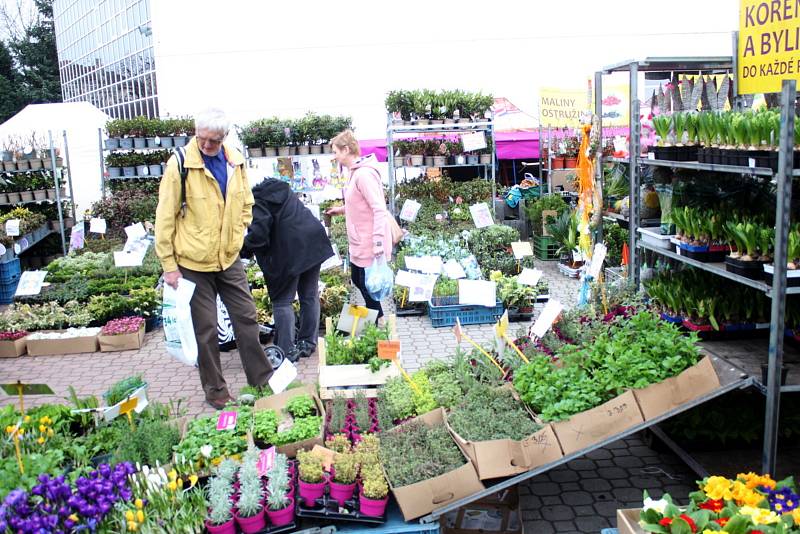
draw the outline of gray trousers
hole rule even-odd
[[[320,306],[318,287],[320,265],[316,265],[291,280],[280,293],[271,297],[273,308],[275,331],[274,344],[281,348],[286,354],[294,348],[296,342],[304,341],[314,348],[317,344],[319,326]],[[296,293],[298,295],[300,306],[300,318],[299,339],[295,340],[295,314],[292,305]],[[267,284],[270,279],[267,275]]]
[[[272,374],[273,370],[260,343],[255,304],[249,289],[245,271],[239,259],[225,271],[211,272],[198,272],[183,267],[179,267],[184,278],[197,284],[191,302],[191,312],[198,348],[198,364],[201,383],[207,399],[214,400],[229,397],[230,393],[222,371],[217,331],[217,312],[216,297],[218,293],[228,311],[234,331],[240,356],[248,384],[252,386],[265,386]]]

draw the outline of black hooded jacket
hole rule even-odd
[[[323,226],[303,204],[291,190],[289,184],[278,179],[268,178],[253,189],[255,203],[253,209],[253,220],[244,241],[243,256],[253,252],[266,278],[269,295],[273,297],[283,291],[291,278],[297,276],[334,255],[333,249]]]

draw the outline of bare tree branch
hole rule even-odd
[[[10,40],[18,40],[23,39],[29,29],[38,24],[40,20],[40,14],[34,3],[30,0],[0,0],[0,37]]]

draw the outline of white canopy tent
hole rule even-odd
[[[29,138],[34,134],[48,142],[48,131],[52,133],[53,145],[59,149],[61,157],[67,162],[64,135],[66,131],[69,156],[69,175],[71,176],[75,198],[76,213],[80,214],[102,196],[101,153],[99,148],[98,129],[103,128],[110,117],[88,102],[69,103],[37,104],[29,105],[0,126],[0,142],[8,138]]]

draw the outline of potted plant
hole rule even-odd
[[[658,137],[657,140],[657,145],[654,151],[656,159],[672,159],[672,153],[671,144],[669,141],[669,135],[672,124],[672,119],[666,114],[654,116],[652,120],[654,128]]]
[[[492,162],[493,154],[494,150],[493,145],[493,141],[491,138],[487,138],[486,141],[487,147],[481,150],[481,154],[479,156],[479,163],[482,165],[490,165]]]
[[[347,501],[351,499],[355,490],[358,469],[357,456],[350,451],[337,453],[333,463],[333,474],[330,483],[330,496],[337,501],[340,507]]]
[[[359,512],[365,516],[380,517],[384,515],[386,507],[388,503],[388,495],[389,487],[379,464],[373,463],[361,468],[361,486],[359,496]]]
[[[560,263],[572,271],[576,270],[584,263],[581,261],[576,261],[574,253],[578,246],[578,222],[575,214],[566,209],[555,221],[547,226],[548,230],[553,238],[559,246],[557,253],[560,257]]]
[[[239,490],[238,499],[235,504],[234,519],[244,534],[253,534],[263,529],[266,524],[264,507],[263,503],[264,493],[257,467],[257,463],[259,455],[259,449],[251,448],[245,452],[241,466],[238,473]]]
[[[443,140],[437,140],[435,150],[433,153],[433,166],[437,167],[441,167],[447,165],[448,158],[449,154],[449,149],[448,144],[446,140],[442,139]]]
[[[26,351],[26,337],[29,333],[24,330],[6,330],[1,332],[0,333],[0,358],[12,358],[22,356]]]
[[[266,513],[271,524],[276,527],[287,525],[293,522],[294,518],[294,499],[290,485],[291,482],[285,455],[278,454],[272,467],[268,472],[267,501]]]
[[[305,506],[311,508],[316,507],[316,500],[323,496],[327,483],[323,468],[323,459],[321,455],[301,449],[297,454],[299,479],[299,485],[298,489],[300,498],[302,498]]]
[[[207,498],[209,505],[208,513],[205,522],[205,526],[210,534],[236,534],[236,526],[233,517],[231,504],[232,486],[232,482],[224,477],[218,475],[211,478],[208,483],[206,490]]]
[[[536,297],[537,293],[535,288],[531,286],[520,284],[516,277],[507,277],[502,275],[497,279],[498,289],[498,295],[503,304],[509,311],[509,319],[513,316],[527,315],[530,316],[533,311],[533,303]]]
[[[410,161],[410,165],[415,166],[419,166],[423,165],[424,161],[425,146],[424,141],[419,139],[414,139],[416,140],[409,141],[407,147],[407,153],[409,156]]]
[[[736,244],[736,251],[732,250],[729,256],[725,257],[726,270],[733,272],[752,279],[762,278],[763,264],[770,262],[769,252],[774,238],[774,229],[765,227],[751,221],[726,221],[725,230],[731,243]]]

